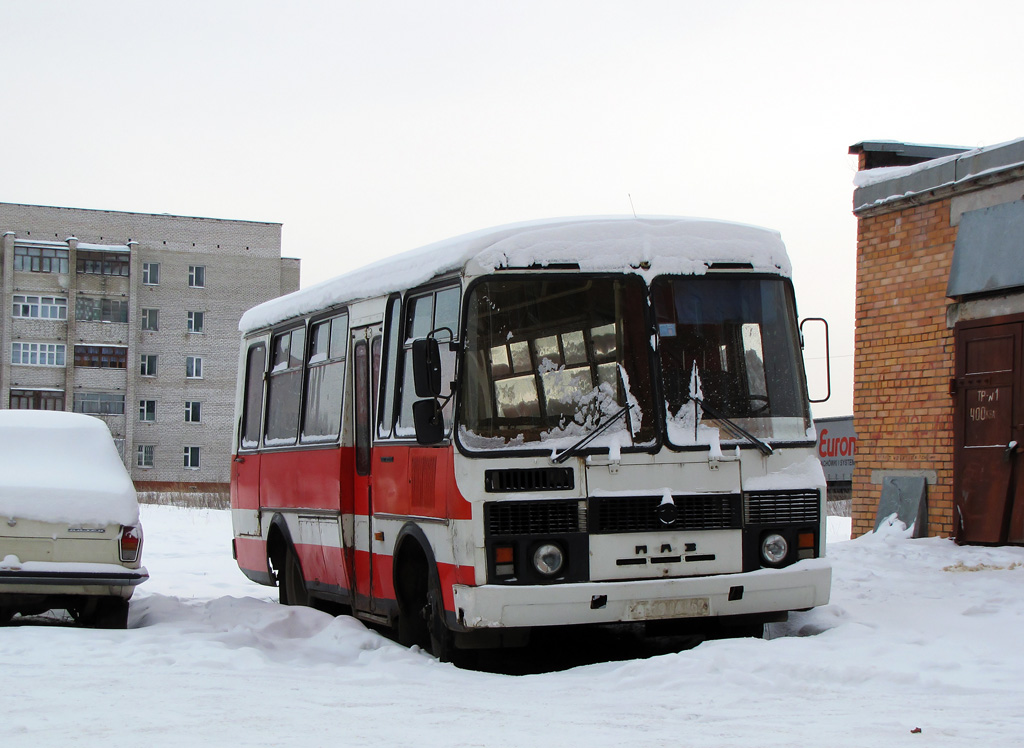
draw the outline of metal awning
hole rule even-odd
[[[961,219],[954,251],[946,296],[954,298],[1024,287],[1024,201],[1018,201],[964,213]]]

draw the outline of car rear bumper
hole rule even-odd
[[[625,622],[723,616],[745,616],[811,608],[828,603],[831,583],[831,566],[826,559],[804,560],[783,569],[764,569],[753,572],[655,580],[519,586],[506,585],[453,586],[457,622],[466,630],[493,628]]]
[[[35,594],[116,595],[124,597],[130,595],[131,589],[147,580],[149,576],[146,568],[131,569],[114,564],[87,564],[31,562],[16,568],[0,568],[0,594]]]

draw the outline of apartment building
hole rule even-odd
[[[0,266],[4,298],[0,346],[0,407],[65,410],[92,414],[108,423],[139,491],[225,492],[229,481],[235,381],[240,337],[236,326],[245,309],[299,288],[299,259],[281,258],[281,224],[271,223],[0,203]]]

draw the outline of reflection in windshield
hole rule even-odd
[[[639,277],[597,278],[582,276],[557,278],[534,276],[485,281],[474,286],[469,300],[459,440],[467,447],[481,449],[554,442],[578,439],[620,411],[627,402],[635,403],[628,416],[599,437],[594,446],[645,446],[655,442],[648,358],[648,338],[644,325],[645,286]]]
[[[669,438],[673,444],[715,443],[721,430],[721,440],[742,441],[744,437],[722,419],[711,419],[689,398],[690,389],[698,386],[708,407],[759,438],[781,440],[805,440],[810,423],[800,363],[794,304],[789,284],[781,279],[694,276],[657,278],[651,288],[656,317]]]

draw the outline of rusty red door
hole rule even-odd
[[[1021,366],[1024,321],[989,324],[974,323],[956,327],[956,400],[954,434],[954,535],[959,543],[1024,543],[1024,481],[1021,477],[1020,453],[1024,448],[1024,371]]]

